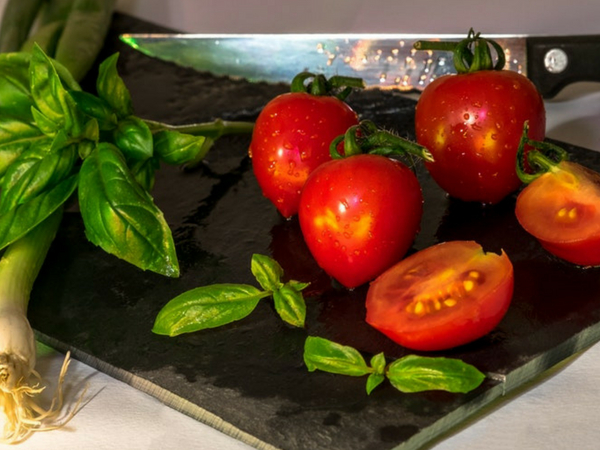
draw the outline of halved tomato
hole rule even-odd
[[[542,246],[551,253],[570,262],[585,266],[593,266],[600,265],[600,174],[574,162],[562,161],[550,170],[534,180],[520,193],[517,199],[515,212],[518,220],[525,230],[539,240]]]
[[[411,255],[389,269],[372,282],[367,295],[366,305],[367,311],[366,322],[399,344],[414,350],[429,351],[442,350],[465,344],[484,336],[497,326],[507,311],[513,296],[514,279],[512,263],[506,254],[485,253],[480,245],[473,241],[451,241],[435,245]]]

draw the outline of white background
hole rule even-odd
[[[600,2],[596,0],[505,0],[501,1],[435,0],[404,1],[398,0],[298,0],[294,2],[281,0],[118,0],[118,9],[147,20],[183,31],[207,33],[373,32],[436,33],[466,33],[471,26],[484,33],[512,34],[600,34]],[[600,346],[596,345],[562,368],[516,396],[457,434],[436,445],[434,450],[517,449],[593,449],[600,441],[600,428],[596,425],[600,400]],[[69,393],[74,396],[88,383],[87,404],[64,429],[36,435],[19,447],[23,449],[138,450],[157,449],[243,450],[247,446],[162,405],[156,400],[75,360],[69,373]],[[597,85],[588,83],[570,88],[554,100],[547,102],[549,136],[600,151],[600,91]],[[60,354],[40,357],[38,369],[44,377],[54,378],[60,365]],[[4,8],[6,0],[0,0],[0,9]]]

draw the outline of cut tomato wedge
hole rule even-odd
[[[513,295],[514,280],[512,263],[506,254],[485,253],[478,243],[471,241],[451,241],[433,246],[411,255],[389,269],[372,282],[367,295],[366,305],[367,311],[366,321],[398,344],[414,350],[429,351],[442,350],[465,344],[484,336],[497,326],[507,311]]]
[[[556,256],[579,265],[600,265],[600,174],[576,163],[564,161],[529,184],[518,196],[515,211],[518,221],[525,230],[539,240],[543,247]]]

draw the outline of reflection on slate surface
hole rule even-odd
[[[140,377],[197,405],[258,440],[249,443],[291,450],[320,448],[335,449],[389,449],[431,440],[453,423],[466,417],[501,393],[498,382],[488,378],[480,388],[466,396],[439,392],[405,395],[384,384],[367,397],[364,379],[307,372],[301,357],[306,335],[319,335],[357,348],[368,355],[383,351],[389,357],[401,357],[405,351],[364,323],[366,285],[349,292],[332,282],[316,265],[303,242],[296,219],[285,221],[260,193],[247,156],[248,136],[221,138],[200,168],[190,171],[167,166],[158,173],[154,198],[172,227],[181,264],[182,277],[173,280],[139,270],[106,254],[86,241],[78,212],[68,212],[35,288],[30,305],[31,324],[63,350],[69,348]],[[512,388],[527,380],[518,370],[533,362],[539,365],[527,377],[546,369],[597,338],[586,335],[581,342],[574,339],[582,330],[599,328],[600,271],[582,270],[548,256],[518,225],[513,213],[514,197],[492,208],[449,200],[427,176],[422,167],[416,167],[425,195],[425,213],[420,233],[411,252],[445,240],[474,239],[491,251],[505,250],[514,264],[516,281],[514,302],[498,329],[474,343],[440,354],[461,358],[488,373],[507,376]],[[158,31],[156,27],[117,14],[103,57],[120,50],[119,69],[132,94],[137,115],[176,124],[206,121],[219,117],[230,120],[253,120],[267,100],[289,88],[282,85],[253,85],[178,68],[138,54],[117,42],[119,32]],[[218,282],[254,283],[249,267],[252,253],[271,254],[282,263],[287,277],[313,283],[307,292],[308,313],[306,330],[293,329],[280,321],[269,301],[263,301],[248,318],[221,328],[168,339],[150,332],[156,313],[169,299],[191,288]],[[364,117],[412,139],[414,102],[392,92],[368,91],[351,96],[349,102]],[[600,170],[600,158],[592,152],[568,147],[576,160]],[[185,411],[197,418],[201,413]],[[94,89],[89,80],[84,88]]]

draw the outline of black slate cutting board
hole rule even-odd
[[[426,198],[422,229],[410,252],[439,242],[457,239],[477,240],[488,251],[506,250],[515,268],[515,294],[510,310],[496,330],[472,344],[437,354],[464,359],[489,375],[480,388],[466,395],[437,392],[403,395],[385,383],[367,397],[364,379],[307,371],[302,359],[303,342],[308,335],[322,336],[357,348],[367,356],[383,351],[390,358],[401,357],[407,352],[364,323],[366,286],[349,291],[336,285],[318,268],[304,244],[296,219],[285,221],[259,191],[247,153],[249,136],[222,137],[200,168],[190,171],[165,166],[159,173],[153,195],[172,228],[181,265],[181,277],[175,280],[139,270],[105,253],[86,241],[76,208],[69,209],[34,290],[30,305],[30,319],[40,339],[60,350],[70,349],[77,358],[161,399],[167,404],[259,448],[299,449],[380,450],[421,447],[474,414],[483,407],[600,338],[600,269],[580,269],[550,256],[520,228],[514,216],[514,196],[491,208],[451,200],[433,183],[421,166],[416,168]],[[250,84],[198,73],[145,57],[118,43],[119,33],[161,31],[158,27],[117,14],[100,60],[116,51],[121,52],[118,68],[131,92],[137,115],[176,124],[206,121],[219,117],[230,120],[253,120],[270,98],[289,89],[284,85]],[[281,322],[269,301],[263,301],[248,318],[225,327],[172,338],[153,335],[150,330],[157,313],[168,300],[190,288],[219,282],[254,283],[249,268],[252,253],[270,254],[281,263],[288,278],[312,282],[306,292],[308,313],[306,329],[294,329]],[[413,139],[414,102],[392,91],[367,91],[350,96],[349,103],[364,117]],[[600,154],[566,145],[575,160],[600,171]],[[94,73],[82,85],[93,91]]]

